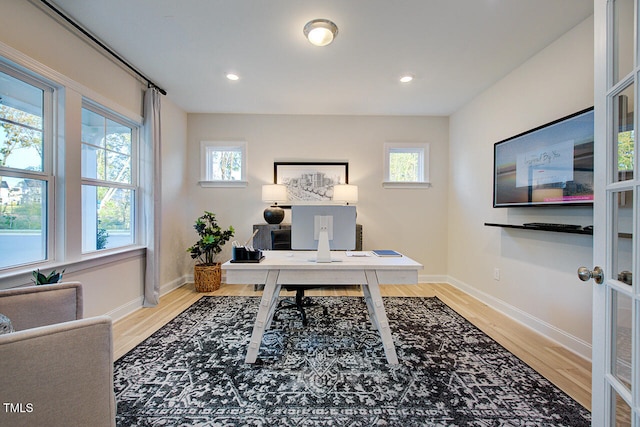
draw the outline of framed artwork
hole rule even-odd
[[[333,186],[337,184],[348,184],[348,162],[274,162],[274,183],[287,186],[288,204],[302,204],[325,203],[333,201]]]

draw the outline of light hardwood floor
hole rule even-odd
[[[418,285],[381,285],[382,296],[419,297],[435,296],[503,346],[589,410],[591,406],[591,363],[554,342],[547,339],[496,311],[449,284],[420,284]],[[229,285],[223,284],[219,290],[211,293],[197,293],[192,284],[188,284],[162,297],[158,306],[153,308],[143,308],[114,323],[114,358],[119,358],[191,305],[204,295],[255,296],[261,295],[261,291],[255,291],[253,285]],[[360,287],[335,287],[308,291],[306,295],[361,296]]]

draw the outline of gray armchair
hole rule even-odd
[[[15,332],[0,335],[0,425],[23,426],[115,426],[116,407],[113,383],[113,359],[112,326],[110,317],[104,316],[82,319],[82,284],[75,282],[0,290],[0,312],[10,320]]]

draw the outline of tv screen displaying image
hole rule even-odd
[[[593,108],[589,108],[494,144],[494,184],[493,207],[541,206],[552,205],[592,205],[594,196],[593,190],[594,172],[593,168],[594,140],[594,119]]]

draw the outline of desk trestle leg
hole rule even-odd
[[[382,340],[382,342],[387,360],[389,364],[399,364],[389,324],[384,307],[380,291],[376,271],[366,271],[367,285],[368,291],[365,292],[369,294],[371,301],[367,303],[367,306],[371,305],[375,316],[375,321],[372,317],[372,322],[375,322]]]
[[[379,326],[377,318],[375,312],[371,295],[367,284],[361,286],[364,297],[366,304],[372,329],[379,330]]]
[[[255,363],[256,361],[264,332],[270,324],[273,316],[273,308],[277,302],[280,290],[280,286],[277,282],[279,272],[276,270],[270,270],[268,274],[253,330],[246,356],[245,363]]]
[[[281,284],[276,284],[275,288],[274,293],[270,301],[270,307],[267,318],[266,329],[270,329],[276,311],[278,307],[279,296],[281,289]]]

